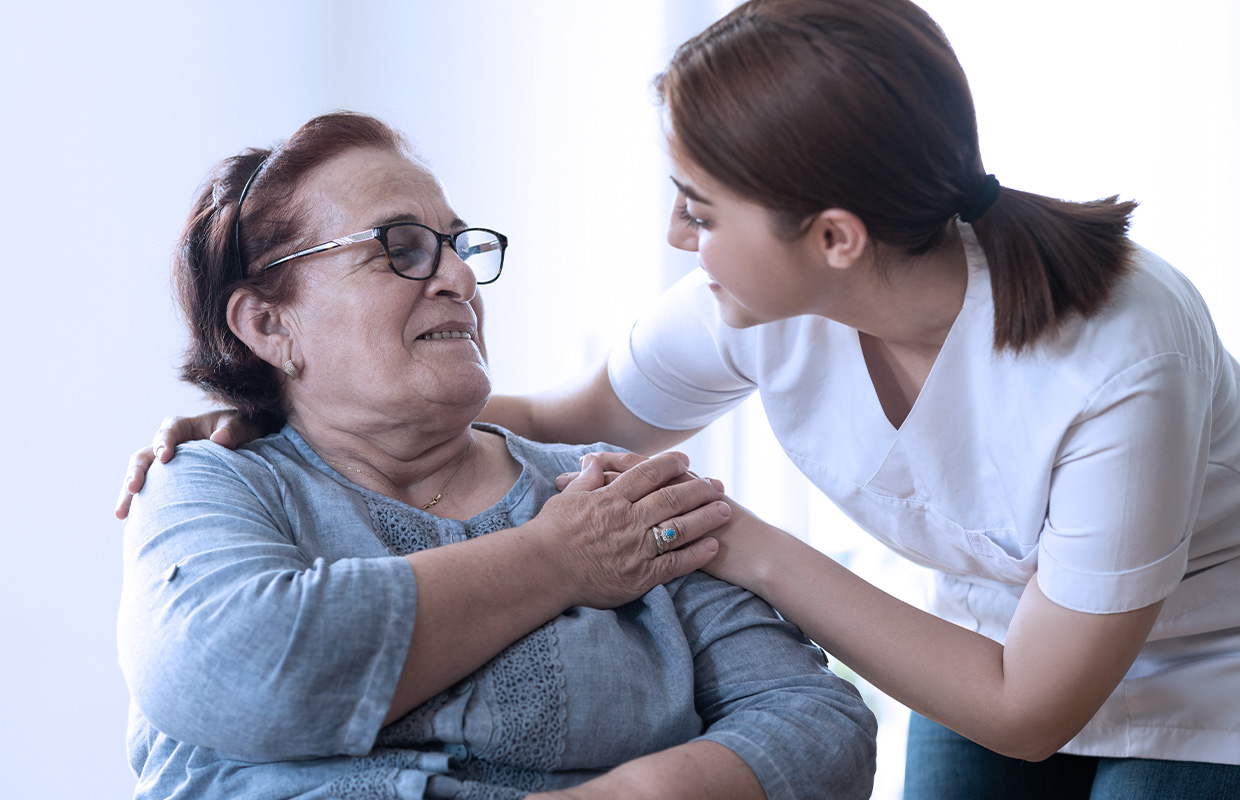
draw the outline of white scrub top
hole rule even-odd
[[[701,270],[680,281],[634,327],[609,360],[610,379],[619,398],[638,418],[664,429],[686,429],[705,425],[759,390],[771,427],[787,454],[808,478],[866,531],[903,556],[937,571],[932,612],[1002,643],[1024,585],[1036,574],[1042,592],[1059,605],[1091,614],[1138,609],[1167,598],[1153,632],[1127,676],[1089,725],[1062,750],[1075,754],[1240,763],[1240,367],[1221,345],[1202,297],[1182,275],[1149,251],[1137,250],[1135,270],[1121,281],[1106,307],[1091,319],[1069,318],[1054,335],[1019,356],[993,347],[993,305],[988,267],[969,225],[961,226],[970,268],[965,302],[909,415],[899,430],[891,426],[877,398],[855,330],[821,317],[803,316],[739,330],[724,325]]]

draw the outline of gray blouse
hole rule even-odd
[[[405,657],[415,618],[418,586],[403,555],[492,533],[528,522],[555,492],[554,479],[596,446],[543,445],[479,424],[506,436],[510,452],[524,466],[519,480],[499,504],[465,522],[441,519],[353,484],[324,463],[291,427],[232,452],[204,441],[182,445],[169,465],[155,464],[134,503],[125,531],[125,571],[119,626],[120,659],[132,696],[128,748],[140,798],[508,798],[575,785],[631,759],[695,739],[709,739],[730,748],[753,769],[769,798],[869,797],[875,766],[875,720],[851,685],[828,671],[823,653],[752,594],[698,572],[656,588],[639,600],[609,611],[575,607],[513,644],[469,677],[387,727],[382,727]]]

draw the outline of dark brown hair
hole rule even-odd
[[[414,159],[404,136],[375,118],[351,112],[338,112],[311,119],[285,141],[270,149],[248,149],[217,164],[201,186],[179,240],[172,264],[173,283],[190,335],[180,377],[271,429],[279,426],[286,417],[281,372],[256,356],[229,328],[226,317],[229,298],[237,290],[249,291],[265,302],[278,305],[295,300],[298,270],[280,268],[265,272],[254,268],[294,249],[315,244],[301,241],[309,209],[298,206],[295,192],[312,169],[349,149],[380,148]],[[242,209],[240,258],[245,274],[239,271],[236,232],[238,198],[253,175]]]
[[[659,101],[668,112],[674,148],[732,191],[772,212],[774,232],[790,240],[801,233],[809,219],[827,208],[843,208],[859,216],[872,239],[915,257],[943,245],[953,218],[973,205],[985,187],[974,109],[966,78],[943,32],[923,10],[907,0],[750,0],[680,47],[655,83]],[[1035,342],[1071,312],[1089,315],[1099,309],[1129,265],[1128,219],[1136,204],[1111,198],[1088,203],[1071,203],[1005,188],[973,228],[989,263],[995,309],[995,347],[1020,351]]]

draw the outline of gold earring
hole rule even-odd
[[[296,365],[291,360],[287,360],[283,365],[283,372],[291,379],[295,380],[299,377],[300,372]]]

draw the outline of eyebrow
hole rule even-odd
[[[399,222],[412,222],[425,225],[425,221],[416,215],[407,213],[402,213],[387,217],[376,224],[374,227],[387,224]],[[465,229],[469,227],[465,221],[458,217],[452,220],[449,224],[449,231]]]
[[[707,205],[711,205],[710,201],[704,198],[696,192],[693,188],[678,181],[673,176],[670,179],[680,192],[695,202]]]

